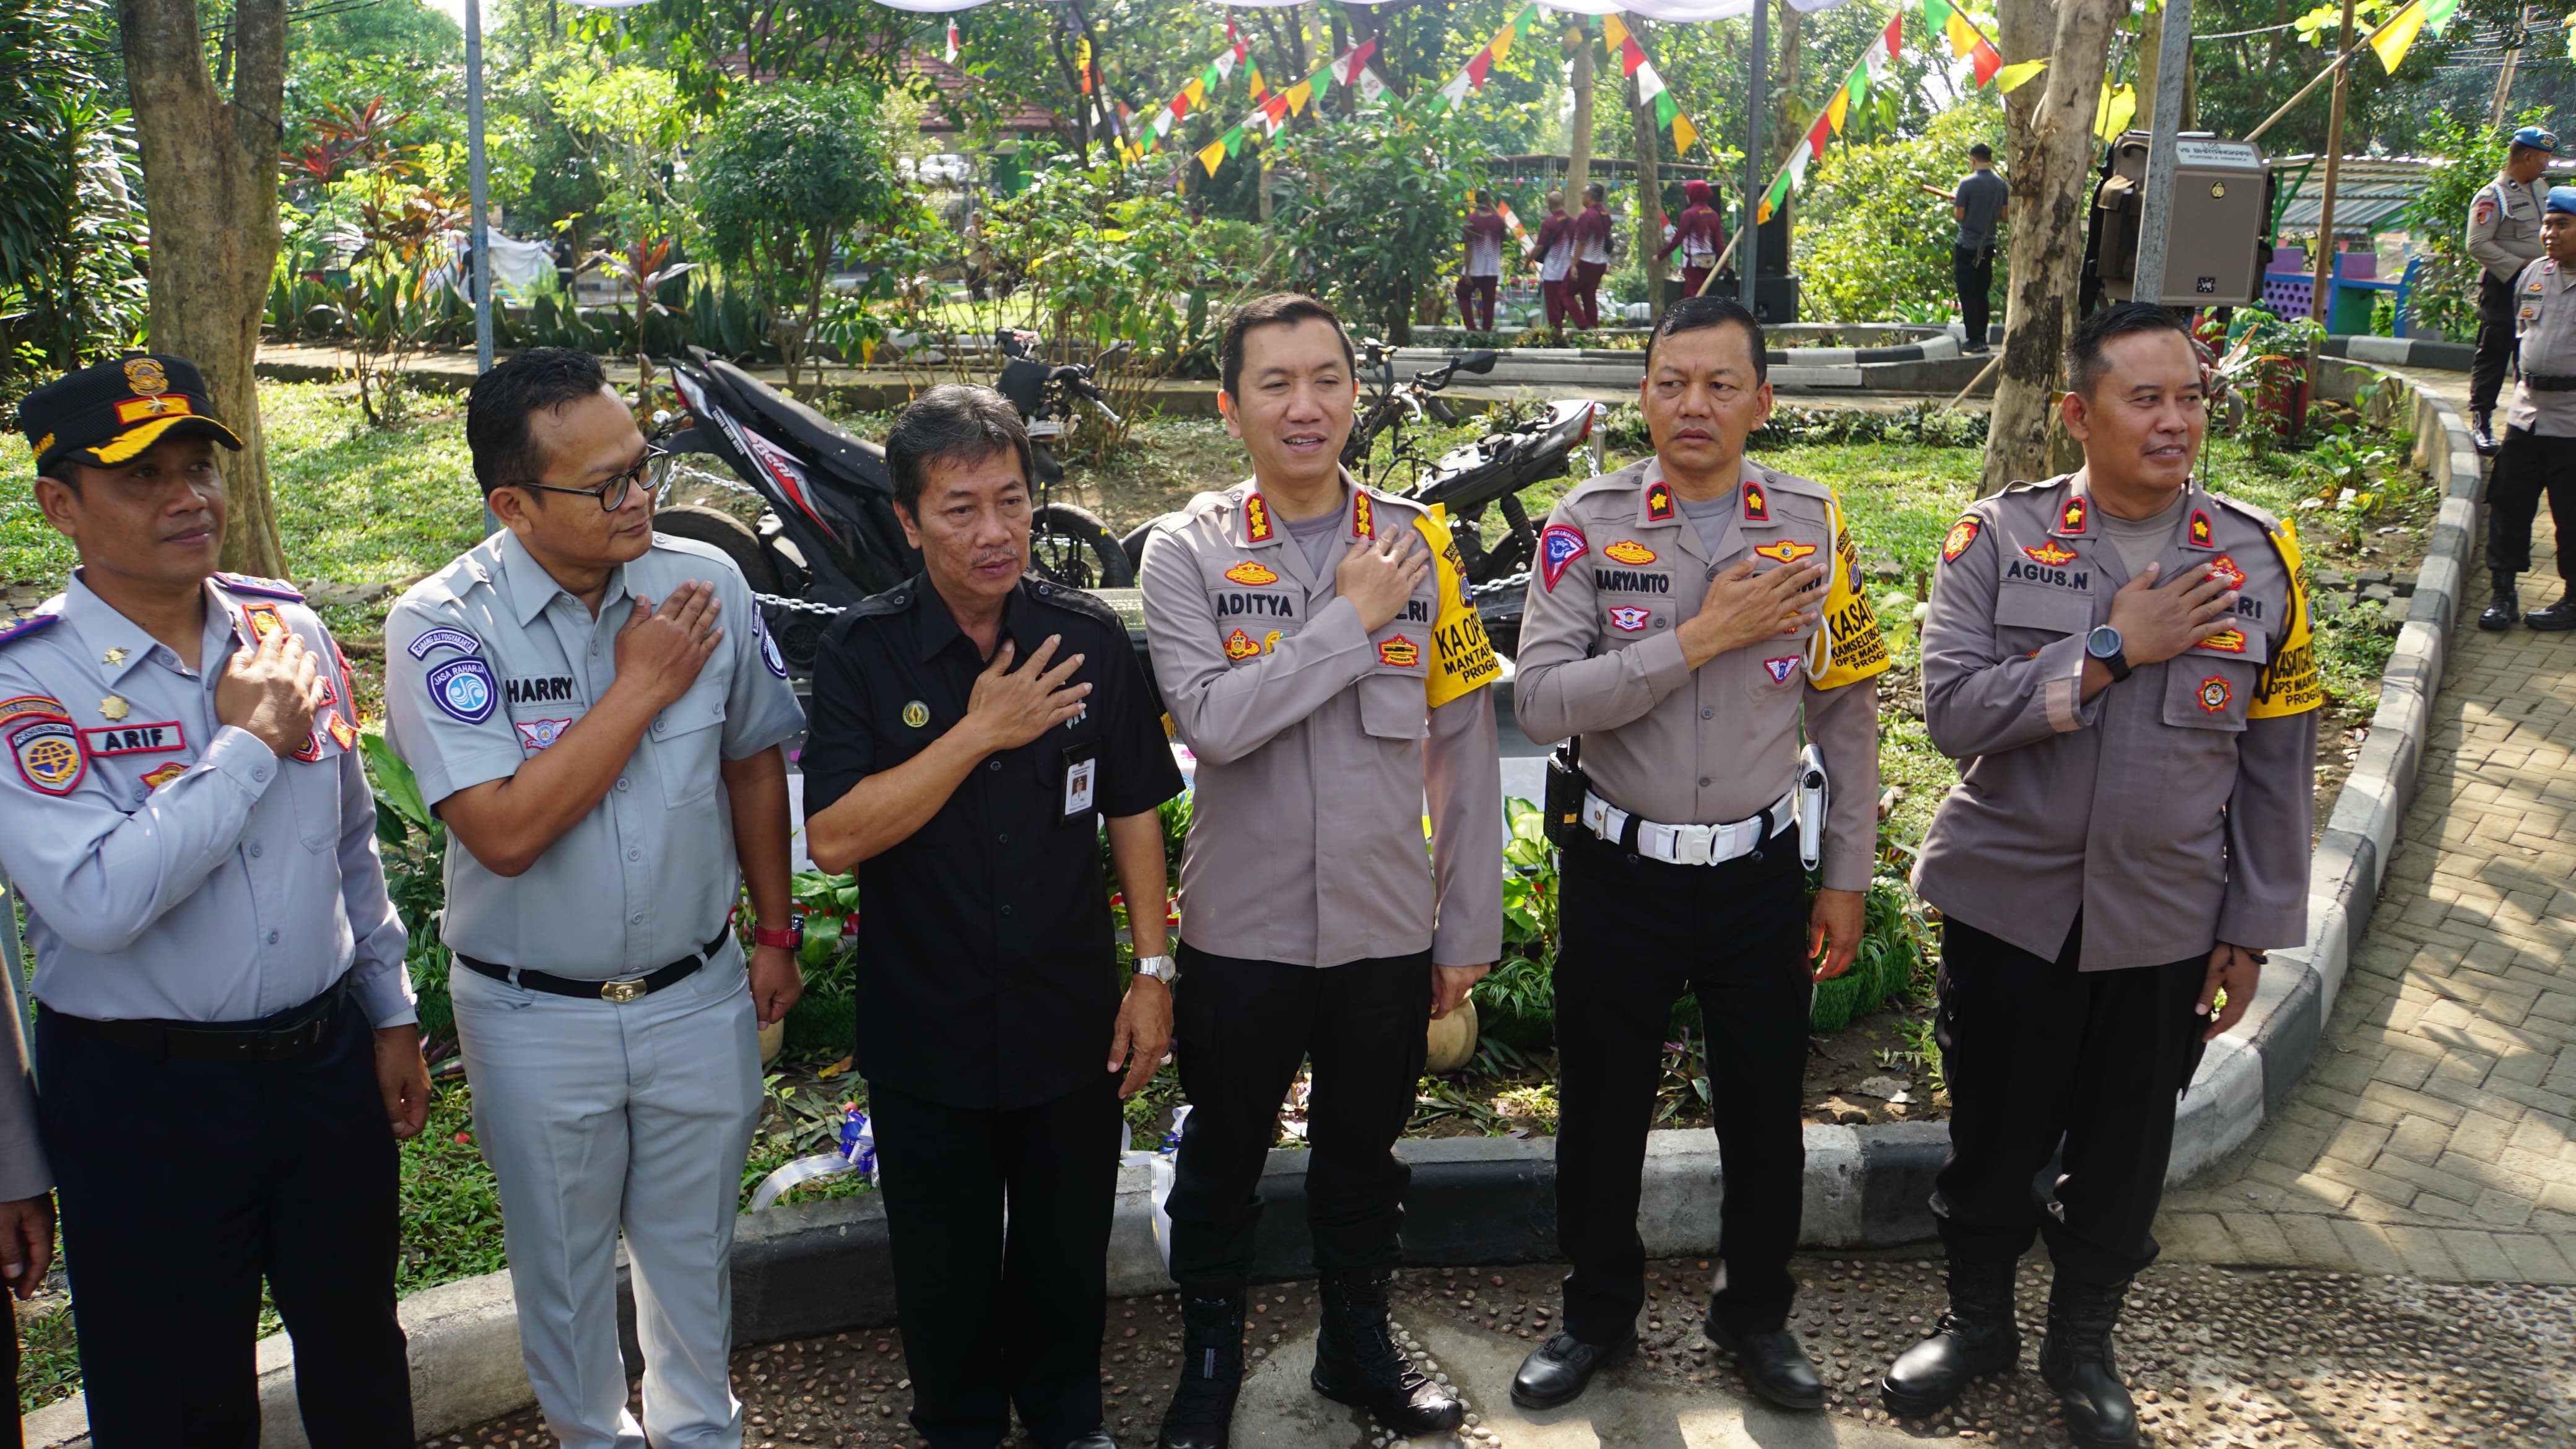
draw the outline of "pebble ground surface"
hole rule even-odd
[[[2576,636],[2477,632],[2482,586],[2465,602],[2411,810],[2313,1069],[2245,1148],[2169,1197],[2157,1231],[2168,1253],[2132,1290],[2117,1349],[2152,1445],[2401,1448],[2576,1445],[2576,942]],[[1441,1342],[1475,1415],[1455,1443],[1523,1448],[1868,1445],[1938,1437],[2055,1449],[2069,1443],[2036,1367],[2049,1271],[2036,1257],[2021,1270],[2022,1370],[1978,1385],[1948,1414],[1919,1424],[1890,1422],[1874,1388],[1891,1358],[1927,1330],[1945,1302],[1940,1263],[1919,1250],[1867,1257],[1802,1256],[1795,1324],[1833,1392],[1824,1414],[1796,1419],[1752,1407],[1730,1358],[1699,1335],[1712,1264],[1696,1259],[1655,1262],[1639,1360],[1606,1372],[1572,1409],[1524,1419],[1505,1398],[1511,1363],[1550,1332],[1559,1269],[1541,1265],[1406,1271],[1395,1316],[1429,1372],[1450,1372],[1429,1346]],[[878,1330],[746,1348],[733,1361],[753,1447],[913,1445],[899,1336]],[[1310,1400],[1302,1385],[1315,1320],[1311,1283],[1263,1288],[1238,1444],[1382,1449],[1389,1441],[1362,1413]],[[1168,1296],[1113,1303],[1102,1364],[1108,1426],[1122,1445],[1150,1445],[1177,1367],[1178,1311]],[[545,1449],[554,1443],[533,1411],[424,1443]],[[2555,598],[2555,581],[2525,576],[2526,609]],[[2415,375],[2459,404],[2457,375]],[[2543,511],[2533,555],[2551,557],[2551,522]]]

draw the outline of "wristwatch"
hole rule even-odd
[[[799,911],[790,913],[788,927],[781,929],[756,926],[752,933],[756,946],[782,948],[792,952],[801,949],[804,938],[805,913]]]
[[[2116,683],[2130,677],[2132,670],[2124,654],[2124,643],[2121,632],[2105,623],[2091,630],[2086,639],[2086,651],[2088,656],[2103,663]]]
[[[1151,977],[1168,985],[1177,978],[1177,967],[1174,959],[1170,954],[1136,958],[1134,965],[1135,973]]]

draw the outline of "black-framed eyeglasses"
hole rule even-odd
[[[673,470],[675,455],[660,443],[665,434],[659,433],[647,443],[646,453],[635,465],[592,488],[570,488],[525,481],[512,485],[531,490],[596,498],[604,512],[614,513],[623,504],[631,487],[642,485],[649,495],[657,496]]]

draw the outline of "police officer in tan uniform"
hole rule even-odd
[[[1576,740],[1550,781],[1549,828],[1561,847],[1560,951],[1554,970],[1561,1117],[1557,1181],[1559,1240],[1569,1263],[1562,1330],[1526,1360],[1512,1389],[1522,1407],[1553,1408],[1578,1396],[1598,1369],[1632,1353],[1645,1284],[1636,1213],[1653,1092],[1673,1001],[1692,990],[1708,1033],[1712,1108],[1726,1169],[1720,1273],[1706,1332],[1737,1355],[1757,1391],[1787,1408],[1820,1408],[1824,1388],[1785,1324],[1794,1289],[1786,1262],[1798,1239],[1804,1160],[1800,1106],[1811,996],[1810,961],[1829,943],[1818,978],[1842,974],[1855,954],[1875,851],[1876,683],[1890,662],[1874,618],[1851,581],[1857,556],[1830,488],[1752,464],[1742,446],[1771,410],[1761,327],[1737,300],[1698,296],[1673,305],[1651,336],[1640,394],[1656,455],[1576,488],[1544,528],[1518,662],[1515,711],[1533,741]],[[1829,772],[1831,809],[1818,821],[1823,888],[1805,911],[1793,790],[1801,722]]]
[[[2253,998],[2265,949],[2304,941],[2318,688],[2294,537],[2257,509],[2205,492],[2190,480],[2205,424],[2202,370],[2169,310],[2123,303],[2086,320],[2070,346],[2063,418],[2087,456],[2084,470],[1977,501],[1948,533],[1922,640],[1926,719],[1934,744],[1964,767],[1923,845],[1915,885],[1944,915],[1937,1032],[1952,1100],[1951,1145],[1931,1202],[1949,1257],[1951,1304],[1932,1335],[1897,1360],[1882,1388],[1893,1413],[1924,1418],[1954,1400],[1971,1378],[2017,1366],[2012,1275],[2035,1236],[2044,1236],[2056,1268],[2040,1365],[2078,1446],[2134,1444],[2136,1413],[2112,1359],[2112,1335],[2127,1282],[2157,1256],[2150,1230],[2167,1168],[2177,1101],[2209,1041],[2235,1024]],[[2054,1206],[2042,1210],[2031,1184],[2063,1142]]]
[[[2500,174],[2473,195],[2465,239],[2466,250],[2481,264],[2478,299],[2479,324],[2471,373],[2471,411],[2477,451],[2492,456],[2498,449],[2490,421],[2516,341],[2514,286],[2523,268],[2541,255],[2542,176],[2558,145],[2554,134],[2536,127],[2522,127],[2513,134]]]
[[[2489,483],[2487,559],[2494,582],[2493,602],[2480,616],[2479,627],[2491,631],[2505,629],[2521,615],[2515,576],[2530,566],[2531,524],[2542,494],[2548,497],[2558,542],[2558,572],[2565,588],[2557,603],[2532,611],[2525,621],[2534,630],[2576,629],[2576,187],[2562,186],[2549,191],[2541,231],[2546,254],[2524,266],[2511,290],[2519,342],[2520,375],[2508,413],[2506,435]]]
[[[1454,1393],[1422,1375],[1388,1338],[1388,1296],[1409,1172],[1390,1150],[1411,1115],[1431,1017],[1454,1008],[1500,952],[1501,814],[1497,725],[1483,684],[1498,676],[1444,529],[1418,505],[1355,484],[1337,464],[1357,403],[1352,351],[1337,318],[1314,298],[1280,293],[1244,305],[1221,339],[1222,404],[1229,429],[1251,452],[1255,476],[1158,522],[1143,553],[1142,588],[1155,673],[1178,736],[1197,754],[1194,805],[1181,873],[1175,1039],[1182,1085],[1190,1103],[1170,1195],[1171,1271],[1184,1296],[1184,1373],[1157,1440],[1168,1449],[1221,1449],[1240,1383],[1260,1180],[1284,1095],[1302,1063],[1312,1059],[1307,1206],[1325,1308],[1311,1381],[1320,1394],[1368,1409],[1398,1435],[1449,1431],[1463,1416]]]

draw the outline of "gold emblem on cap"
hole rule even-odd
[[[156,395],[169,390],[169,381],[166,372],[158,360],[147,356],[130,359],[123,364],[124,375],[133,393],[144,396]]]
[[[121,666],[128,656],[128,651],[120,647],[115,647],[105,650],[102,661],[109,666]]]
[[[929,709],[923,701],[913,700],[906,704],[901,713],[902,722],[908,727],[917,729],[926,725],[930,717]]]
[[[118,696],[110,695],[100,701],[100,711],[103,717],[112,722],[123,720],[130,712],[130,707],[127,701]]]

